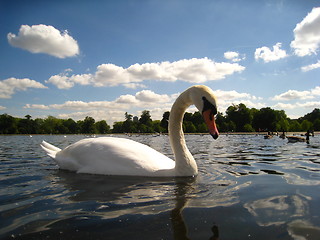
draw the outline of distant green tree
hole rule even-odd
[[[320,110],[319,108],[315,108],[312,112],[305,115],[301,118],[299,118],[299,121],[307,120],[313,123],[314,122],[318,119],[320,119]]]
[[[320,118],[318,119],[316,119],[313,124],[314,130],[316,131],[320,131]]]
[[[123,122],[114,122],[112,132],[115,133],[124,133],[125,131],[123,129]]]
[[[193,113],[192,118],[192,123],[196,126],[197,126],[204,123],[204,120],[202,114],[198,111],[197,111]]]
[[[290,128],[290,124],[288,120],[286,119],[282,119],[284,118],[280,119],[277,123],[277,130],[282,132],[283,131],[287,132],[287,130],[288,132]]]
[[[122,128],[124,132],[129,133],[137,132],[137,126],[136,122],[133,121],[133,115],[129,114],[126,111],[125,116],[125,120],[122,124]]]
[[[110,127],[105,120],[102,120],[95,123],[95,128],[97,131],[97,133],[102,134],[106,134],[110,132]]]
[[[150,127],[152,125],[152,121],[150,113],[150,111],[144,110],[142,113],[140,118],[139,121],[142,124]]]
[[[152,128],[154,132],[161,133],[165,131],[165,130],[163,127],[162,129],[161,122],[160,120],[154,120],[152,123]]]
[[[56,130],[59,123],[59,119],[56,118],[52,116],[48,116],[45,120],[44,118],[43,126],[42,127],[45,133],[50,134],[55,134],[60,133]]]
[[[228,107],[226,111],[227,117],[227,121],[234,122],[235,126],[236,124],[236,128],[235,130],[239,132],[245,131],[244,126],[247,124],[251,124],[252,118],[251,114],[250,113],[250,109],[247,108],[244,104],[240,103],[239,105],[235,105]]]
[[[0,133],[3,134],[14,134],[18,133],[17,122],[17,120],[13,117],[7,114],[4,114],[0,115]]]
[[[184,115],[183,120],[185,122],[189,121],[187,122],[192,122],[193,118],[192,119],[193,114],[188,112],[187,111]]]
[[[139,131],[138,129],[139,133],[150,133],[151,132],[148,127],[149,126],[147,126],[144,124],[139,124]]]
[[[312,130],[313,128],[313,123],[305,119],[305,121],[304,119],[301,123],[301,130],[303,131]]]
[[[69,119],[63,121],[63,124],[66,130],[66,132],[64,133],[69,134],[76,134],[78,132],[78,128],[77,124],[73,119],[69,118]]]
[[[231,132],[235,132],[236,130],[236,125],[233,121],[229,121],[227,124],[227,129],[230,129],[227,131]]]
[[[198,125],[197,124],[196,131],[199,133],[204,133],[208,132],[208,129],[205,123],[204,122],[202,123]]]
[[[162,131],[167,133],[168,131],[168,127],[170,112],[168,111],[166,112],[164,112],[163,115],[162,119],[160,123],[161,127],[165,130]]]
[[[196,131],[196,127],[194,125],[191,121],[185,121],[183,124],[184,131],[187,133],[195,133]]]
[[[95,120],[91,117],[88,116],[84,119],[82,127],[81,132],[87,134],[92,134],[96,133],[95,124]]]
[[[254,132],[255,131],[253,127],[252,128],[251,124],[245,124],[245,126],[243,128],[244,131],[247,132]]]
[[[40,118],[36,118],[34,121],[34,125],[35,133],[38,134],[46,134],[46,133],[43,128],[44,123],[44,119]]]
[[[290,123],[289,131],[301,131],[302,129],[301,130],[301,125],[298,120],[292,120]]]
[[[227,128],[229,127],[228,126],[226,118],[221,112],[218,112],[216,116],[216,121],[217,129],[218,127],[219,131],[224,132],[227,132],[231,130]]]
[[[125,120],[128,121],[132,121],[133,117],[133,115],[129,114],[126,112],[125,113]]]
[[[261,108],[260,111],[255,114],[253,118],[252,123],[253,127],[258,131],[260,130],[265,131],[276,131],[277,118],[276,113],[274,110],[269,107],[265,107],[267,108]]]
[[[26,119],[17,119],[18,125],[18,132],[22,134],[31,134],[35,133],[34,125],[30,115],[26,115],[25,118]]]

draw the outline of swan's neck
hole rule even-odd
[[[175,176],[195,176],[198,172],[197,165],[192,155],[187,147],[184,136],[183,129],[183,120],[184,114],[186,110],[192,103],[188,89],[180,95],[176,100],[172,107],[170,114],[169,123],[169,134],[171,146],[174,153],[176,165],[175,166]]]

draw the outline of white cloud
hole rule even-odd
[[[315,69],[320,68],[320,60],[318,60],[318,62],[314,64],[306,65],[308,66],[301,67],[301,70],[304,72],[310,71]]]
[[[2,106],[0,106],[0,110],[3,110],[8,109],[6,107]]]
[[[265,47],[257,48],[255,52],[255,58],[258,62],[259,59],[261,59],[265,62],[277,61],[278,60],[286,57],[289,55],[287,55],[285,50],[280,49],[282,44],[281,43],[277,43],[277,44],[273,46],[273,50],[269,49],[271,48]]]
[[[233,90],[229,91],[215,90],[214,92],[218,99],[225,100],[243,99],[252,99],[254,100],[258,98],[247,93],[238,93],[237,91]]]
[[[320,104],[320,101],[313,101],[311,102],[307,102],[298,104],[298,106],[305,108],[309,108],[310,109],[315,108],[319,108]]]
[[[245,59],[244,55],[243,57],[240,57],[240,54],[237,52],[229,51],[224,53],[224,58],[228,59],[226,60],[231,60],[233,62],[238,62]]]
[[[173,62],[148,63],[132,65],[126,69],[121,67],[113,66],[111,70],[106,68],[104,69],[103,74],[105,76],[104,81],[106,85],[119,85],[119,83],[138,82],[146,80],[166,81],[173,82],[179,80],[194,83],[201,83],[212,80],[219,80],[224,78],[228,75],[230,75],[236,72],[242,72],[245,68],[235,63],[234,64],[222,62],[223,63],[217,63],[210,59],[206,58],[199,59],[195,58],[190,59],[185,59]],[[102,74],[101,68],[99,71],[100,75]],[[102,82],[100,77],[98,82]]]
[[[135,95],[135,96],[137,100],[144,102],[151,102],[156,103],[154,102],[159,102],[161,103],[170,101],[170,97],[167,95],[163,95],[157,94],[152,91],[148,90],[143,90],[139,92]]]
[[[124,83],[123,86],[127,88],[135,89],[140,88],[146,88],[146,85],[137,83]]]
[[[71,118],[77,120],[82,120],[87,116],[93,117],[96,121],[105,120],[107,120],[108,124],[112,125],[114,122],[119,121],[124,121],[124,111],[110,110],[106,110],[102,109],[104,110],[93,110],[76,112],[68,113],[63,113],[58,115],[57,117],[59,118],[66,119]]]
[[[243,99],[241,100],[237,100],[227,103],[226,108],[232,105],[233,104],[238,104],[242,103],[247,106],[245,107],[252,108],[260,109],[266,107],[268,106],[265,103],[261,102],[254,101],[250,100]]]
[[[93,84],[98,87],[103,86],[117,86],[123,84],[127,84],[133,82],[138,82],[140,81],[134,79],[130,79],[130,77],[127,71],[123,68],[113,64],[103,64],[99,65],[93,79]]]
[[[69,109],[73,110],[90,109],[112,108],[117,108],[117,106],[113,105],[113,103],[112,102],[104,101],[92,101],[88,102],[78,101],[68,101],[62,104],[55,104],[49,105],[50,108],[55,109]]]
[[[311,94],[315,96],[320,96],[320,86],[316,86],[315,88],[310,90]]]
[[[69,35],[67,30],[61,32],[52,26],[40,24],[41,25],[31,25],[33,26],[25,25],[21,25],[18,35],[12,33],[8,33],[7,37],[9,42],[12,46],[21,48],[33,53],[45,53],[56,57],[61,58],[71,57],[79,54],[79,47],[77,41],[75,40]]]
[[[313,8],[311,12],[299,23],[296,26],[293,32],[294,32],[295,39],[291,42],[290,46],[294,49],[295,54],[302,57],[308,55],[315,54],[319,47],[320,43],[320,7],[316,8]]]
[[[312,111],[315,108],[319,108],[320,104],[319,100],[320,94],[320,86],[318,86],[314,88],[313,89],[301,91],[293,90],[288,90],[288,91],[278,95],[274,96],[271,100],[280,101],[290,101],[288,102],[279,102],[270,107],[281,110],[285,110],[285,111],[289,117],[294,119],[299,117],[304,113]],[[297,115],[297,112],[300,112],[301,115]],[[313,99],[313,101],[307,101],[311,99]]]
[[[318,86],[309,91],[305,90],[306,91],[288,90],[288,91],[275,96],[272,98],[270,99],[279,101],[301,100],[312,99],[318,96],[320,96],[320,87]]]
[[[310,111],[315,108],[319,108],[320,104],[320,101],[313,101],[309,102],[303,102],[305,103],[298,102],[293,104],[287,103],[278,103],[272,106],[272,107],[276,109],[287,110],[297,109],[301,108],[308,109],[307,111]]]
[[[285,109],[293,109],[297,107],[297,106],[296,104],[284,103],[278,103],[273,106],[272,107],[276,109],[282,109],[280,110]]]
[[[283,93],[272,98],[272,100],[288,100],[305,99],[309,99],[314,97],[312,96],[311,96],[309,91],[304,91],[290,90],[286,91],[288,92]]]
[[[74,84],[71,80],[70,81],[68,76],[62,75],[58,74],[60,75],[55,75],[50,77],[47,81],[44,82],[49,83],[50,83],[56,86],[60,89],[68,89],[73,87],[74,85]]]
[[[91,84],[92,79],[92,75],[90,74],[74,74],[71,76],[70,77],[67,71],[66,71],[60,74],[51,76],[47,81],[44,82],[49,83],[50,83],[56,86],[57,88],[62,89],[67,89],[71,88],[76,84],[83,85],[87,85]]]
[[[218,111],[221,112],[225,112],[227,108],[233,104],[238,104],[242,103],[246,105],[247,107],[252,108],[259,108],[257,109],[267,106],[263,103],[258,101],[262,100],[262,98],[254,96],[248,93],[240,93],[234,90],[228,91],[219,90],[215,90],[214,93],[216,95],[218,102]]]
[[[136,104],[138,101],[135,96],[127,94],[128,95],[122,95],[114,101],[116,102],[114,103],[127,104]]]
[[[225,52],[224,55],[224,57],[229,60],[231,60],[239,57],[239,53],[237,52],[227,51],[229,52]]]
[[[196,57],[191,59],[185,59],[173,62],[148,63],[132,65],[126,68],[112,64],[102,64],[98,66],[96,72],[93,74],[81,74],[68,76],[68,73],[64,73],[50,77],[47,81],[55,85],[59,88],[65,89],[73,87],[76,84],[88,85],[89,84],[99,87],[106,86],[117,86],[121,85],[130,88],[145,87],[141,82],[148,80],[174,82],[179,80],[192,83],[203,83],[208,81],[219,80],[223,79],[227,76],[237,72],[241,72],[246,68],[236,63],[229,63],[223,62],[217,63],[210,59],[206,58],[197,59]]]
[[[41,109],[46,110],[51,109],[47,106],[42,104],[27,104],[22,108],[29,109]]]
[[[47,87],[40,83],[34,80],[31,80],[27,78],[20,79],[14,78],[10,78],[0,81],[0,98],[11,98],[13,94],[17,91],[25,91],[29,88],[43,88],[41,89],[47,88]]]

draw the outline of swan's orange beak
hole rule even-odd
[[[202,113],[204,120],[209,130],[209,132],[214,139],[217,139],[219,135],[218,129],[217,129],[214,116],[212,113],[213,112],[209,109]]]

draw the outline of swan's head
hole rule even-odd
[[[217,139],[219,135],[218,129],[217,129],[214,116],[217,114],[217,108],[216,99],[213,92],[209,87],[201,85],[197,85],[192,87],[191,94],[191,98],[193,102],[193,103],[202,114],[205,122],[208,128],[210,133],[214,139]]]

